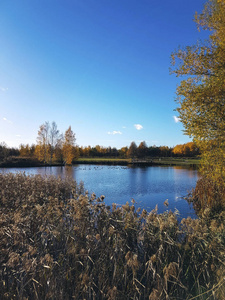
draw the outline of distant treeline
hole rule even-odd
[[[199,151],[195,144],[191,142],[181,145],[176,145],[175,147],[161,146],[152,146],[148,147],[144,141],[137,146],[135,142],[132,142],[129,147],[123,147],[120,149],[108,147],[103,147],[98,145],[94,147],[89,146],[87,147],[78,147],[80,157],[108,157],[131,158],[138,157],[136,158],[157,157],[193,157],[199,155]]]
[[[32,161],[35,160],[40,162],[43,164],[49,164],[56,163],[69,165],[78,160],[79,157],[84,158],[116,158],[129,159],[131,158],[144,159],[148,157],[194,157],[199,155],[199,150],[193,141],[191,142],[173,147],[163,146],[152,146],[148,147],[145,141],[141,142],[138,146],[133,140],[129,147],[123,147],[120,149],[109,147],[105,147],[98,145],[94,147],[89,146],[85,147],[76,145],[75,133],[72,130],[70,125],[63,135],[58,129],[55,121],[51,122],[46,122],[40,125],[37,135],[37,143],[32,145],[26,144],[22,144],[17,148],[11,148],[7,146],[5,142],[0,143],[0,162],[6,164],[14,157],[19,157],[26,158]]]
[[[145,142],[141,142],[138,147],[133,141],[129,147],[123,147],[120,149],[109,147],[104,147],[98,145],[94,147],[88,146],[86,147],[72,146],[74,155],[74,159],[72,160],[76,160],[80,157],[85,158],[138,158],[143,159],[149,157],[195,157],[199,155],[199,150],[196,146],[194,142],[190,142],[185,144],[177,145],[175,147],[161,146],[152,146],[148,147]],[[25,157],[38,160],[46,163],[53,162],[63,162],[63,148],[58,144],[52,148],[51,145],[46,145],[41,148],[40,144],[35,145],[35,144],[30,145],[26,144],[27,145],[22,144],[17,148],[13,148],[7,147],[6,143],[0,143],[0,161],[3,161],[10,157],[14,156],[21,157]]]

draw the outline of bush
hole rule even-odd
[[[0,175],[0,299],[163,299],[190,299],[198,295],[198,299],[223,299],[225,239],[224,223],[218,220],[206,223],[203,219],[183,219],[179,224],[175,214],[169,211],[159,215],[156,209],[150,212],[136,210],[133,204],[128,204],[118,207],[114,204],[111,208],[104,203],[104,195],[97,199],[94,194],[89,197],[84,191],[83,185],[77,185],[74,181],[58,179],[53,177],[29,176],[22,174],[14,174]]]

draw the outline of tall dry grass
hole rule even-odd
[[[202,177],[198,180],[195,188],[193,191],[189,200],[192,202],[195,209],[198,215],[203,216],[209,215],[207,217],[213,218],[217,217],[220,213],[225,211],[225,182],[223,177],[219,176],[216,179],[209,176],[202,175]]]
[[[176,215],[170,211],[159,215],[156,209],[150,212],[136,210],[133,204],[127,204],[120,207],[115,206],[109,207],[104,202],[104,195],[97,199],[94,194],[90,197],[84,193],[83,186],[73,181],[57,179],[53,177],[29,176],[22,174],[0,174],[0,299],[129,299],[224,299],[225,232],[223,216],[215,220],[195,219],[187,218],[178,223]]]

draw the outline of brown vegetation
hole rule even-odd
[[[157,209],[149,213],[144,210],[140,212],[132,205],[127,204],[120,207],[115,206],[109,207],[104,202],[104,195],[97,199],[95,195],[89,196],[83,192],[83,185],[78,185],[73,181],[57,179],[53,177],[29,176],[22,174],[0,174],[0,299],[165,299],[223,299],[224,291],[225,235],[224,220],[222,215],[215,220],[195,219],[186,218],[179,223],[175,214],[171,212],[158,214]]]
[[[213,218],[214,218],[220,214],[221,212],[225,212],[225,187],[223,178],[217,178],[217,180],[213,180],[215,179],[207,176],[203,175],[197,182],[195,189],[194,189],[190,198],[189,201],[193,203],[195,209],[200,216],[204,216],[208,215],[208,217]]]

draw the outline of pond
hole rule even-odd
[[[198,170],[176,166],[171,167],[159,166],[133,167],[123,166],[89,165],[76,165],[71,167],[46,167],[24,168],[4,168],[0,169],[0,173],[17,172],[24,172],[27,174],[35,174],[59,176],[63,178],[70,177],[74,179],[79,183],[80,181],[84,182],[84,187],[90,194],[94,192],[98,198],[98,196],[104,195],[106,204],[110,205],[114,203],[121,205],[127,202],[131,203],[132,197],[136,202],[135,207],[145,208],[148,212],[153,209],[158,205],[158,212],[160,213],[166,210],[179,211],[181,217],[186,217],[188,216],[195,217],[195,213],[192,207],[183,198],[194,188],[199,177]],[[170,205],[168,207],[163,204],[166,199]]]

